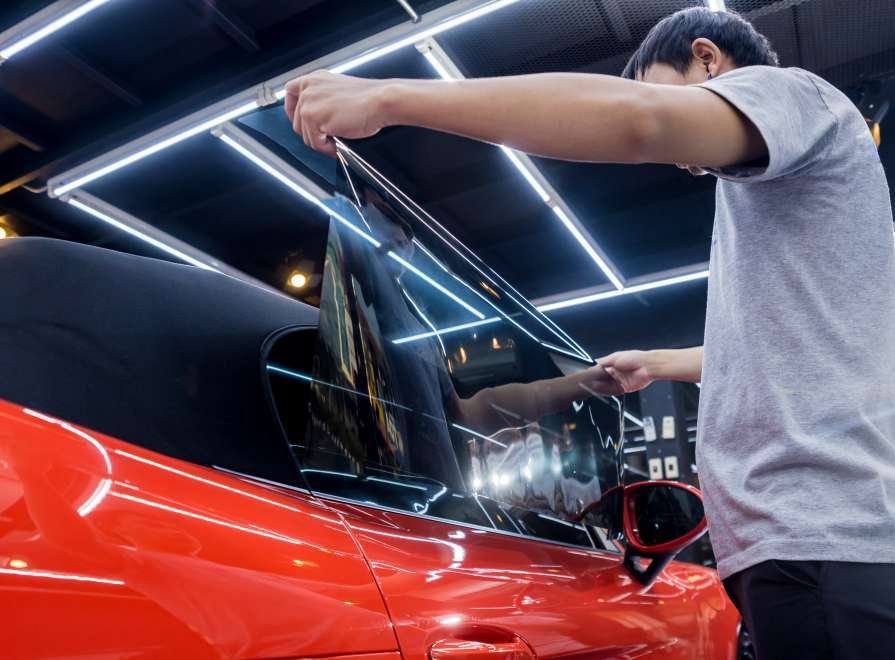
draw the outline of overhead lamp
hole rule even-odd
[[[46,9],[0,35],[0,61],[10,60],[13,56],[103,5],[110,0],[90,0],[86,2],[57,2]],[[57,15],[61,9],[61,14]]]
[[[718,12],[726,11],[725,0],[707,0],[707,5],[710,10]]]
[[[639,293],[645,291],[708,278],[709,270],[704,270],[696,272],[625,287],[617,290],[609,290],[545,304],[538,306],[538,311],[547,312],[577,306],[606,299]]]
[[[118,220],[106,213],[75,198],[69,198],[66,203],[84,212],[161,250],[187,263],[203,269],[217,271],[215,268],[165,243]]]
[[[293,271],[288,278],[288,286],[295,289],[302,289],[309,283],[309,277],[305,273],[298,271]]]
[[[179,132],[165,139],[150,145],[98,169],[52,189],[51,194],[57,197],[98,179],[180,142],[254,110],[259,107],[258,101],[251,101],[185,130]]]
[[[422,40],[444,32],[487,15],[518,2],[520,0],[496,0],[443,21],[433,26],[426,28],[385,45],[379,47],[330,68],[330,71],[337,73],[344,73],[403,48],[414,44]]]
[[[336,52],[324,56],[306,64],[288,75],[286,79],[297,76],[301,72],[323,68],[342,73],[433,35],[442,33],[513,4],[520,0],[494,0],[482,3],[476,0],[477,7],[443,19],[431,26],[410,32],[411,28],[397,27]],[[109,164],[81,176],[77,174],[85,170],[83,166],[54,178],[49,187],[50,196],[57,197],[179,142],[259,107],[259,103],[251,102],[205,121],[200,120],[214,111],[213,107],[201,109],[188,118],[198,124],[152,144],[147,143],[155,138],[151,135],[146,135],[125,146],[99,157],[96,161],[107,161],[120,152],[122,157]],[[263,99],[263,105],[275,99],[282,100],[286,94],[283,84],[284,76],[279,76],[232,98],[233,104],[255,96]],[[385,44],[372,46],[358,56],[348,58],[338,64],[338,58],[343,51],[357,51],[369,43],[373,43],[395,30],[406,35]],[[77,9],[70,12],[68,23],[108,0],[92,0],[79,5]],[[435,21],[446,12],[437,10],[420,17],[420,22]],[[182,120],[160,130],[173,130]],[[66,0],[66,7],[79,0]],[[0,59],[5,56],[0,51]]]

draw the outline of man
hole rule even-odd
[[[660,378],[703,383],[697,458],[718,569],[751,632],[760,658],[890,658],[895,630],[895,250],[890,197],[883,169],[864,120],[845,96],[822,79],[799,69],[780,69],[767,40],[736,14],[689,8],[657,24],[626,67],[625,78],[580,74],[550,74],[454,82],[358,79],[321,72],[296,79],[287,86],[286,112],[307,144],[333,154],[333,137],[363,138],[389,125],[410,124],[506,145],[542,156],[582,161],[683,164],[695,174],[709,172],[718,178],[704,349],[616,353],[601,360],[605,390],[635,391]]]

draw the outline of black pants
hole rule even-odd
[[[724,585],[731,599],[740,611],[753,642],[758,660],[795,660],[803,658],[813,660],[890,660],[895,658],[895,564],[813,561],[787,561],[771,560],[759,564],[724,579]]]

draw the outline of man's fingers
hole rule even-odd
[[[287,93],[284,104],[284,108],[286,116],[288,117],[290,121],[293,121],[294,114],[297,106],[298,97],[295,95]]]

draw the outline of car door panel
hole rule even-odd
[[[393,657],[397,645],[384,605],[364,559],[340,517],[308,495],[283,492],[224,473],[163,456],[0,401],[0,581],[0,610],[12,614],[12,624],[1,627],[0,646],[7,657],[89,656],[166,657],[301,657],[385,653],[374,660]]]
[[[405,660],[428,658],[429,649],[437,641],[459,635],[474,640],[479,631],[495,628],[522,637],[540,658],[695,658],[732,658],[737,616],[722,598],[709,570],[677,564],[647,589],[632,579],[614,553],[579,549],[421,517],[379,510],[351,503],[331,502],[330,506],[342,512],[368,558],[385,597]]]

